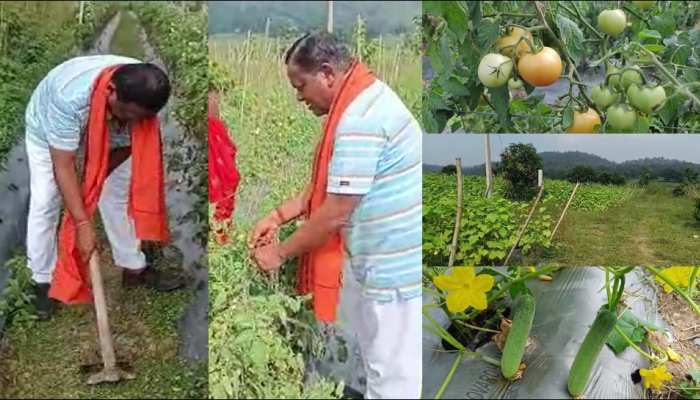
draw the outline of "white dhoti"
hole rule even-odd
[[[362,295],[359,283],[354,279],[351,271],[346,268],[344,275],[344,286],[341,292],[341,302],[347,302],[341,306],[350,312],[348,326],[357,338],[365,370],[367,383],[364,399],[419,399],[421,395],[422,381],[422,300],[421,296],[408,300],[396,300],[384,303]]]
[[[27,232],[27,249],[28,265],[32,272],[33,280],[37,283],[50,283],[53,270],[57,260],[57,230],[61,216],[62,200],[54,175],[52,162],[48,148],[43,148],[26,139],[30,177],[30,199]],[[146,264],[145,256],[140,249],[140,241],[137,239],[133,220],[128,217],[127,211],[131,172],[131,159],[130,157],[110,174],[105,183],[99,202],[100,215],[111,246],[114,262],[119,267],[136,270],[144,268]]]

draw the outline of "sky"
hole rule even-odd
[[[649,134],[641,135],[621,134],[589,135],[561,134],[491,134],[491,153],[492,161],[499,161],[501,152],[511,143],[532,143],[538,152],[551,151],[579,151],[597,155],[611,161],[619,162],[644,158],[661,157],[691,162],[700,163],[700,135],[668,134]],[[482,164],[485,158],[485,135],[479,134],[423,134],[423,163],[431,165],[445,165],[454,163],[455,157],[461,157],[463,167]]]

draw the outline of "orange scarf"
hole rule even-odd
[[[132,136],[131,157],[132,169],[129,198],[128,215],[134,220],[137,237],[142,240],[168,242],[169,236],[165,204],[164,181],[160,132],[158,118],[154,117],[140,121],[132,126]],[[109,140],[107,117],[108,86],[118,66],[112,66],[102,71],[95,82],[91,96],[89,118],[86,137],[82,196],[88,217],[92,218],[97,206],[107,174],[109,155]],[[49,296],[66,304],[86,303],[92,300],[87,266],[81,261],[80,254],[76,246],[76,230],[75,223],[70,213],[65,211],[59,234],[58,259],[52,281]]]
[[[344,257],[344,243],[341,233],[337,232],[322,246],[300,257],[300,266],[297,276],[297,290],[302,294],[312,293],[314,313],[318,321],[333,322],[336,318],[336,308],[339,301],[339,294],[342,283],[342,272]],[[358,95],[375,82],[375,76],[362,64],[354,61],[332,103],[324,127],[324,134],[316,149],[311,182],[311,191],[308,201],[305,219],[310,218],[320,207],[326,199],[329,168],[333,153],[336,131],[340,120],[347,108]]]

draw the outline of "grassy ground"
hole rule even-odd
[[[163,294],[146,289],[123,290],[120,285],[120,270],[114,266],[108,251],[101,256],[110,318],[118,361],[126,363],[125,367],[135,374],[136,379],[112,385],[90,387],[85,384],[88,375],[100,360],[95,325],[91,306],[78,306],[62,307],[51,321],[45,322],[22,322],[10,326],[0,345],[0,397],[21,398],[159,398],[203,398],[207,396],[207,364],[189,365],[178,357],[179,340],[177,330],[177,322],[192,295],[189,289]],[[120,43],[112,43],[112,51],[137,58],[143,51],[139,44],[120,39]],[[124,17],[114,37],[119,38],[135,31],[135,20]],[[163,260],[157,268],[171,267],[179,270],[176,263]],[[106,245],[106,237],[101,237],[100,241]]]
[[[222,246],[213,242],[209,245],[210,297],[210,384],[210,391],[214,397],[329,397],[337,395],[332,384],[322,381],[311,384],[304,382],[304,357],[317,350],[319,342],[313,320],[302,299],[293,294],[294,263],[287,265],[279,283],[270,282],[258,272],[249,258],[244,243],[253,223],[283,201],[300,192],[308,180],[313,149],[321,133],[321,121],[296,102],[293,90],[287,81],[283,64],[280,57],[294,39],[269,39],[254,36],[249,40],[210,40],[210,60],[218,64],[222,75],[233,79],[233,88],[221,95],[221,111],[239,151],[237,161],[242,177],[236,203],[232,244]],[[404,54],[395,46],[386,48],[373,67],[382,79],[389,83],[416,113],[420,108],[420,66],[418,57]]]
[[[700,225],[695,223],[692,214],[694,205],[692,199],[685,197],[676,198],[671,195],[672,185],[654,184],[649,188],[641,192],[621,205],[609,209],[603,212],[586,212],[573,210],[568,213],[554,241],[557,246],[555,251],[539,260],[525,260],[525,263],[541,262],[560,264],[566,266],[601,265],[643,265],[662,266],[682,264],[697,264],[700,260],[697,250],[700,243]]]

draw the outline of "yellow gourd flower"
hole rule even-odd
[[[693,266],[674,266],[663,269],[660,273],[662,275],[679,287],[684,288],[688,288]],[[668,283],[664,282],[661,278],[657,276],[656,279],[659,283],[663,284],[663,288],[666,293],[670,293],[673,289]]]
[[[462,312],[471,306],[478,310],[483,310],[488,307],[486,293],[492,289],[494,284],[494,277],[487,274],[476,275],[474,267],[453,267],[451,275],[442,274],[435,277],[433,281],[437,288],[447,292],[447,307],[450,312],[455,313]]]
[[[643,385],[646,389],[653,388],[657,390],[661,389],[664,381],[669,381],[673,378],[671,374],[667,372],[665,365],[661,365],[651,369],[640,369],[640,374],[642,378]]]
[[[677,352],[676,352],[671,348],[669,347],[666,351],[669,359],[674,362],[678,362],[680,361],[680,357]]]

